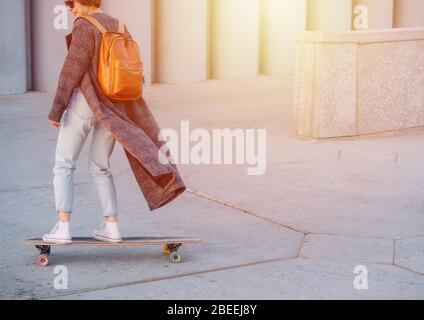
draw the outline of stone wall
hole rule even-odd
[[[306,32],[298,39],[296,53],[297,58],[296,62],[294,104],[294,131],[299,136],[316,139],[364,135],[373,133],[424,126],[424,28],[413,28],[409,29],[396,29],[369,31],[353,31],[337,33]]]

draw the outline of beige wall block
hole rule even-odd
[[[312,138],[324,138],[360,135],[424,126],[424,55],[424,28],[333,33],[308,32],[299,37],[295,78],[294,127],[295,133],[301,136]]]
[[[248,78],[257,76],[259,69],[259,34],[260,26],[259,24],[260,12],[259,0],[211,0],[211,40],[210,49],[211,77],[215,79],[233,79]]]
[[[420,27],[424,27],[424,0],[395,0],[394,5],[394,27],[399,28]]]
[[[207,80],[208,60],[208,22],[207,18],[208,10],[208,4],[206,0],[156,0],[155,19],[155,80],[160,83],[187,83]]]
[[[308,0],[308,30],[312,31],[331,32],[344,31],[351,30],[352,20],[352,0]]]
[[[294,134],[305,137],[312,137],[313,121],[312,123],[314,107],[315,79],[315,43],[297,42],[296,47],[295,82],[294,97],[293,124]]]
[[[357,48],[357,44],[347,44],[299,43],[297,47],[297,58],[295,78],[294,130],[297,135],[309,138],[324,138],[346,136],[352,136],[357,134],[356,109],[357,105],[356,88]]]
[[[276,75],[290,74],[294,73],[295,49],[295,40],[298,34],[306,30],[306,16],[307,14],[306,7],[307,0],[261,0],[261,73]]]
[[[354,43],[350,44],[318,43],[305,43],[299,42],[297,46],[297,57],[295,78],[294,125],[294,131],[297,135],[308,138],[324,138],[348,136],[353,136],[357,134],[357,92],[356,88],[357,80],[357,55],[358,45]]]
[[[362,134],[415,127],[424,126],[424,41],[404,41],[400,42],[361,45],[360,49],[359,88],[359,127]]]
[[[357,134],[356,127],[356,111],[357,101],[356,97],[357,67],[357,52],[358,48],[357,44],[317,44],[315,89],[316,91],[315,97],[313,137],[323,138],[341,136],[352,136]]]

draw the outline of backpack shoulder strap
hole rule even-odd
[[[94,25],[95,26],[96,26],[99,31],[103,34],[107,32],[107,31],[100,22],[93,17],[92,17],[88,15],[81,15],[83,16],[78,17],[75,21],[80,18],[84,19],[88,21]]]

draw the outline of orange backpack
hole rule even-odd
[[[98,28],[102,35],[102,40],[99,57],[98,78],[99,83],[102,90],[103,94],[113,100],[123,101],[138,100],[142,97],[142,93],[144,81],[144,65],[141,56],[139,46],[132,38],[125,35],[125,26],[121,21],[119,24],[119,30],[116,32],[109,32],[103,27],[101,23],[91,16],[85,15],[79,17],[88,21]]]

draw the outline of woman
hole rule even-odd
[[[54,169],[54,186],[56,210],[59,216],[59,220],[51,232],[43,236],[43,240],[51,243],[68,244],[72,242],[69,226],[73,202],[73,174],[76,162],[88,134],[93,130],[93,137],[89,155],[91,172],[100,200],[105,219],[100,230],[92,232],[92,236],[97,240],[109,242],[121,242],[117,221],[118,211],[116,190],[110,169],[109,160],[117,139],[122,144],[138,184],[151,210],[159,208],[173,200],[184,192],[186,188],[174,164],[161,165],[156,158],[163,142],[158,141],[159,128],[144,99],[122,103],[113,102],[103,95],[97,80],[98,60],[102,36],[101,32],[93,25],[85,19],[77,19],[72,30],[72,34],[68,36],[68,54],[65,60],[53,104],[48,117],[51,124],[56,128],[60,128],[56,150],[56,161]],[[64,2],[75,17],[90,15],[100,22],[107,31],[116,32],[120,21],[100,11],[101,0],[75,0]],[[125,35],[131,36],[125,27]]]

